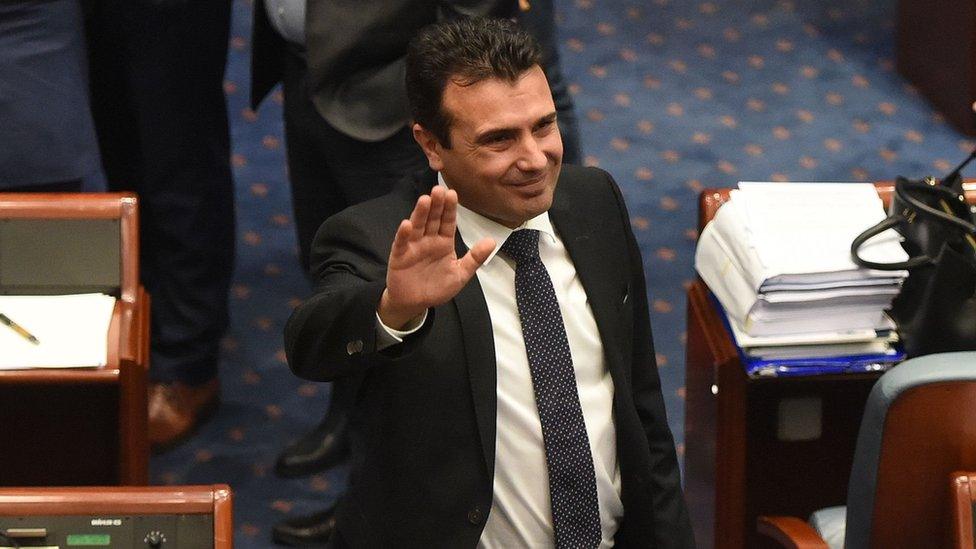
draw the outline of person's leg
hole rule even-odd
[[[300,263],[308,276],[310,247],[316,232],[324,220],[348,206],[348,200],[334,179],[325,152],[331,148],[335,133],[316,111],[307,93],[305,60],[298,50],[290,50],[285,53],[283,77],[283,112],[288,170]],[[348,456],[348,418],[344,412],[326,413],[317,426],[284,449],[276,461],[275,471],[278,476],[292,478],[309,475],[341,463]],[[334,384],[329,408],[346,409],[335,403],[342,391],[337,391]]]
[[[347,207],[349,203],[334,179],[324,153],[331,145],[332,130],[315,109],[307,93],[305,60],[298,51],[289,51],[285,53],[283,79],[283,113],[288,171],[297,239],[299,247],[299,258],[303,269],[308,273],[310,248],[316,232],[325,219]]]
[[[334,129],[318,114],[307,91],[304,59],[294,52],[287,52],[284,75],[284,114],[288,164],[301,262],[307,271],[309,264],[309,250],[316,231],[327,218],[351,205],[386,194],[401,179],[427,166],[426,158],[414,141],[408,128],[404,128],[388,139],[373,143],[358,141]],[[345,413],[355,396],[357,381],[341,381],[334,384],[330,412],[317,428],[288,448],[279,459],[276,468],[279,474],[286,477],[303,476],[333,465],[348,446],[343,434],[347,424]]]
[[[173,7],[116,0],[97,1],[91,16],[93,104],[109,189],[137,191],[140,202],[142,280],[152,298],[150,439],[157,447],[168,445],[186,436],[216,400],[218,343],[228,324],[228,292],[233,266],[235,241],[233,191],[229,161],[229,132],[223,86],[230,18],[230,0],[183,3]]]
[[[0,192],[48,192],[55,193],[59,192],[68,193],[82,192],[82,180],[77,180],[21,186],[0,189]]]

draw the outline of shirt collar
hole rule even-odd
[[[487,258],[486,263],[492,260],[498,252],[501,246],[515,230],[532,229],[540,232],[540,237],[545,237],[551,242],[555,242],[555,232],[549,216],[548,211],[542,213],[528,220],[520,226],[513,230],[470,209],[458,203],[457,220],[457,227],[463,241],[469,249],[482,239],[490,236],[496,243],[496,247]],[[438,172],[438,185],[449,188],[440,172]]]

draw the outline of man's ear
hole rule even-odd
[[[441,146],[437,138],[430,132],[418,123],[414,123],[412,127],[413,137],[428,158],[428,162],[431,169],[440,172],[443,168],[443,162],[440,154]]]

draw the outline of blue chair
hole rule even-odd
[[[946,480],[956,471],[976,470],[976,352],[956,352],[931,355],[907,360],[883,375],[872,389],[862,418],[848,490],[847,505],[823,509],[813,513],[808,523],[793,517],[764,516],[758,519],[758,531],[787,547],[829,549],[906,548],[938,548],[954,546],[953,495]]]

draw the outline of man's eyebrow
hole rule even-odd
[[[497,138],[502,138],[514,135],[518,131],[514,128],[492,128],[476,136],[475,142],[479,144],[485,144]]]
[[[506,128],[494,128],[487,130],[482,133],[477,135],[475,139],[475,143],[482,144],[487,143],[496,138],[501,138],[510,136],[518,132],[518,128]],[[533,127],[535,128],[554,123],[558,114],[554,111],[537,120]]]
[[[541,118],[537,121],[536,126],[541,126],[549,124],[555,121],[557,117],[557,113],[555,111]]]

